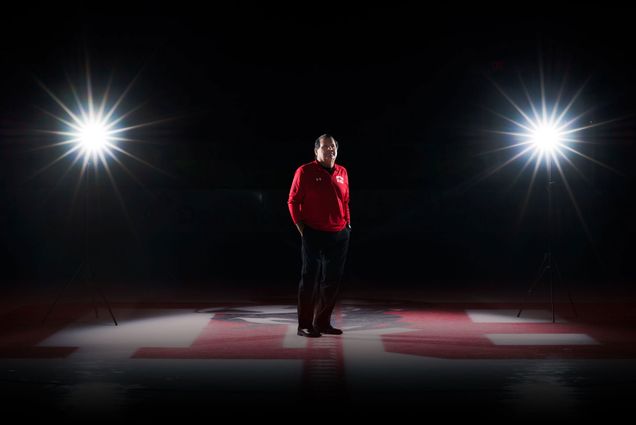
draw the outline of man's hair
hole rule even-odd
[[[320,148],[321,140],[326,139],[331,139],[333,140],[336,147],[337,149],[338,147],[338,143],[334,137],[330,134],[326,133],[317,138],[315,141],[315,149],[319,149]]]

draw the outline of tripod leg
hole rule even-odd
[[[566,285],[567,294],[571,307],[575,317],[579,317],[576,310],[575,305],[571,296],[570,286],[567,282]],[[554,264],[558,275],[558,277],[560,282],[563,282],[563,279],[559,267],[558,269],[558,265],[555,260]]]
[[[102,300],[106,306],[115,325],[118,326],[118,323],[114,315],[110,305],[99,285],[94,284],[94,276],[93,271],[88,264],[90,270],[91,280],[89,283],[91,290],[91,295],[95,311],[96,317],[97,319],[98,315],[98,308],[97,304],[95,300],[95,289],[97,290]]]
[[[62,295],[70,285],[77,277],[80,273],[86,262],[82,262],[71,279],[69,280],[58,294],[56,298],[50,307],[42,321],[42,324],[44,324],[52,312],[54,308],[59,301]]]
[[[554,304],[553,285],[553,272],[551,268],[549,272],[550,290],[550,297],[552,313],[552,323],[555,323],[555,309]]]
[[[98,307],[95,298],[94,288],[93,284],[94,280],[94,274],[92,268],[91,268],[89,263],[87,261],[88,276],[86,282],[89,288],[90,292],[91,299],[95,314],[96,318],[98,318]]]
[[[545,253],[542,261],[540,267],[540,271],[538,276],[529,287],[522,303],[522,307],[519,310],[517,317],[521,317],[520,316],[523,310],[523,307],[526,303],[528,298],[532,292],[537,283],[541,280],[545,272],[549,268],[549,264],[545,264],[548,262],[548,258],[549,254]]]
[[[102,299],[106,306],[115,325],[116,326],[118,326],[118,323],[114,315],[110,305],[102,290],[98,286],[98,290]]]

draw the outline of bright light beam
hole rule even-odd
[[[552,156],[557,151],[563,148],[564,138],[560,129],[549,123],[542,123],[529,134],[530,138],[529,141],[535,150],[540,152],[540,153]]]
[[[570,99],[564,99],[565,77],[562,82],[556,97],[552,99],[547,93],[541,68],[540,91],[540,99],[533,98],[520,76],[522,92],[525,96],[526,105],[517,101],[495,82],[491,81],[495,87],[517,114],[508,116],[493,110],[485,108],[508,123],[508,130],[491,130],[487,132],[506,136],[506,145],[491,150],[487,153],[513,151],[511,157],[483,172],[474,183],[492,175],[520,159],[526,157],[525,163],[513,182],[517,180],[534,160],[533,171],[521,209],[519,219],[523,218],[539,168],[544,164],[550,175],[550,169],[554,166],[561,178],[579,219],[589,237],[589,230],[568,179],[564,165],[570,165],[580,176],[582,173],[570,157],[581,158],[620,174],[617,170],[582,152],[579,147],[591,143],[579,137],[586,130],[608,124],[619,119],[596,122],[582,120],[590,112],[590,109],[571,117],[575,104],[581,97],[584,87],[588,84],[589,78],[574,93]]]
[[[104,118],[98,115],[89,117],[84,121],[78,123],[76,132],[72,132],[75,137],[72,139],[79,147],[84,156],[89,157],[94,160],[101,155],[107,150],[111,149],[115,140],[111,128],[112,124],[107,123]]]
[[[85,89],[82,94],[67,75],[72,102],[67,103],[37,78],[36,81],[60,109],[59,113],[54,113],[38,107],[39,110],[57,122],[57,129],[43,129],[34,131],[52,136],[57,140],[36,149],[63,148],[62,152],[30,176],[30,180],[70,157],[64,171],[55,184],[49,195],[59,186],[72,169],[79,165],[79,177],[76,182],[71,208],[76,204],[77,195],[82,182],[86,180],[91,168],[97,177],[101,172],[105,172],[123,211],[130,227],[135,235],[135,230],[127,210],[124,200],[119,191],[112,168],[109,163],[111,159],[143,189],[147,189],[128,166],[120,159],[121,155],[169,176],[169,174],[129,151],[128,146],[134,143],[147,143],[129,135],[132,131],[172,120],[173,118],[161,119],[149,122],[138,122],[125,125],[124,120],[128,121],[134,111],[139,109],[140,105],[122,111],[125,99],[139,75],[135,76],[132,80],[117,97],[112,97],[112,76],[108,81],[103,91],[97,95],[93,87],[88,59],[86,63],[86,80]]]
[[[132,172],[116,155],[121,154],[166,175],[170,175],[128,151],[127,145],[134,143],[145,143],[141,140],[125,137],[128,132],[169,121],[174,118],[162,119],[125,126],[121,123],[141,106],[137,106],[124,111],[120,111],[126,97],[139,75],[135,76],[120,94],[111,101],[112,76],[109,80],[101,96],[95,96],[90,73],[90,67],[87,59],[86,66],[86,91],[82,97],[75,85],[67,75],[67,77],[74,104],[67,104],[42,82],[36,79],[38,83],[64,113],[59,115],[40,108],[41,111],[61,124],[63,128],[56,130],[34,130],[57,137],[58,141],[37,147],[43,149],[65,146],[66,149],[56,158],[38,170],[29,178],[33,179],[69,155],[74,154],[74,160],[69,164],[64,176],[81,160],[80,179],[81,182],[88,167],[105,169],[108,158],[112,158],[128,175],[133,176]],[[137,178],[133,179],[145,190]]]

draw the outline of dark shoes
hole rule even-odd
[[[320,328],[316,327],[310,328],[298,328],[297,335],[307,337],[315,338],[321,336],[321,334],[339,335],[343,334],[343,330],[328,326],[330,327]]]
[[[315,338],[322,336],[319,332],[312,328],[298,328],[297,335],[306,337]]]
[[[331,326],[330,326],[325,328],[321,328],[315,327],[316,331],[321,333],[322,334],[340,335],[344,332],[340,329],[335,328]]]

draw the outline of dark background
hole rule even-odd
[[[512,131],[510,123],[490,111],[521,120],[493,82],[527,110],[522,81],[538,105],[541,66],[549,100],[563,87],[563,106],[583,87],[568,116],[583,114],[577,125],[620,119],[580,133],[579,151],[618,170],[614,172],[568,151],[578,170],[561,161],[581,214],[574,207],[560,176],[554,185],[553,250],[565,279],[599,292],[619,285],[628,286],[634,277],[634,151],[635,71],[629,12],[617,9],[556,13],[550,16],[444,13],[400,7],[348,10],[247,8],[236,6],[189,16],[99,16],[52,19],[42,16],[3,16],[0,28],[0,125],[2,132],[0,179],[0,228],[4,284],[40,288],[70,279],[88,245],[97,280],[149,289],[157,286],[233,288],[256,284],[294,293],[300,267],[299,238],[286,207],[287,195],[295,168],[313,159],[313,140],[328,131],[340,142],[338,162],[349,169],[353,231],[346,279],[350,288],[480,288],[525,289],[538,270],[548,238],[545,168],[540,168],[523,217],[521,207],[528,190],[533,164],[518,176],[526,157],[482,179],[519,150],[491,151],[510,144],[511,138],[488,130]],[[134,81],[118,111],[133,111],[122,124],[156,123],[126,133],[139,141],[120,145],[157,169],[117,152],[129,172],[110,160],[116,191],[102,168],[89,180],[88,243],[84,245],[84,191],[78,184],[79,163],[67,173],[73,154],[35,174],[65,152],[65,146],[40,149],[62,139],[35,130],[59,130],[61,124],[46,114],[66,115],[37,81],[76,111],[69,81],[85,96],[85,59],[89,60],[95,96],[100,98],[110,77],[113,101]]]

